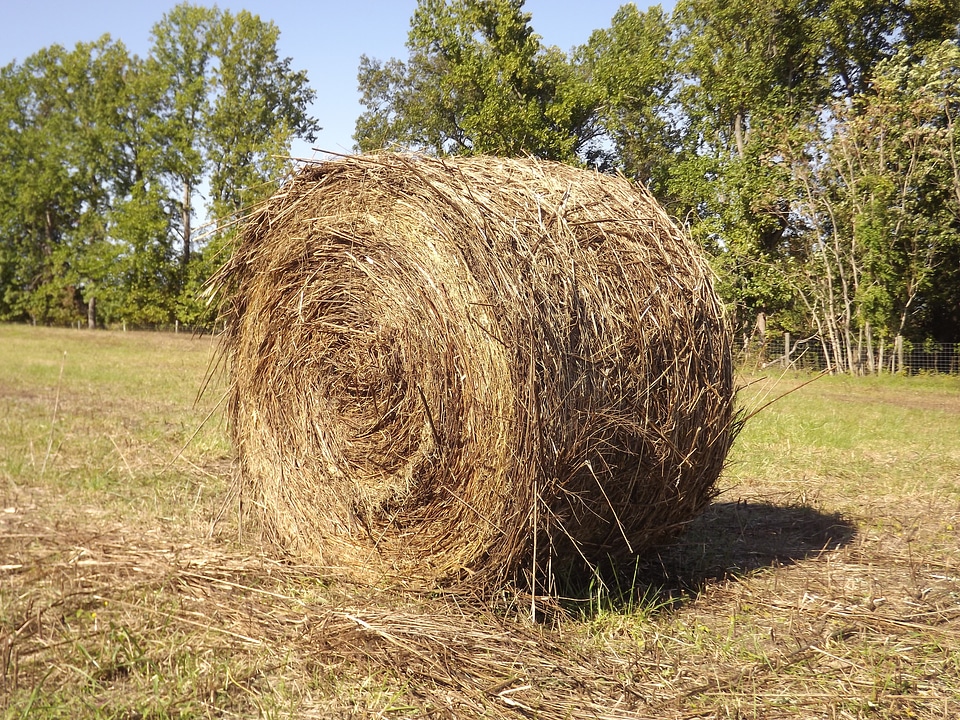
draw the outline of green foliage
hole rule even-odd
[[[906,3],[902,0],[834,0],[825,6],[818,33],[823,46],[824,64],[829,73],[832,91],[836,96],[849,98],[868,89],[874,66],[881,60],[890,56],[893,51],[893,39],[906,20]]]
[[[684,81],[678,91],[680,104],[688,120],[686,142],[706,152],[745,157],[747,147],[755,138],[755,127],[763,124],[776,136],[776,129],[792,127],[799,118],[814,111],[811,105],[819,97],[822,83],[817,45],[810,40],[813,30],[813,18],[805,4],[781,0],[757,0],[747,3],[728,3],[721,0],[685,0],[678,3],[673,20],[677,33],[677,49]]]
[[[170,216],[164,211],[164,197],[158,185],[148,186],[141,180],[131,188],[129,196],[116,204],[111,214],[112,232],[122,249],[112,273],[114,284],[101,311],[105,322],[125,322],[133,326],[170,325],[174,320],[174,302],[179,280],[176,270],[176,250],[173,245]]]
[[[94,43],[79,44],[72,52],[55,45],[28,58],[22,66],[9,66],[3,70],[2,115],[6,121],[0,128],[0,152],[7,167],[0,180],[3,197],[0,212],[4,289],[0,315],[3,319],[31,319],[42,322],[72,322],[81,314],[80,305],[96,291],[99,275],[111,255],[104,218],[113,193],[123,186],[117,175],[123,159],[116,140],[123,113],[123,76],[129,64],[125,47],[106,36]]]
[[[788,157],[789,140],[816,114],[816,103],[824,92],[818,66],[819,52],[811,38],[814,19],[806,5],[776,0],[764,0],[740,5],[706,0],[689,0],[679,3],[672,19],[676,34],[674,46],[681,78],[673,90],[673,115],[680,118],[680,151],[666,171],[665,196],[675,213],[686,220],[692,232],[714,256],[722,292],[741,331],[748,332],[760,314],[780,318],[773,326],[791,321],[796,300],[792,285],[796,250],[791,218],[793,192]]]
[[[626,4],[582,46],[568,53],[543,45],[521,0],[419,0],[410,23],[406,59],[361,57],[358,77],[364,111],[357,120],[355,138],[360,151],[397,147],[438,154],[527,154],[621,172],[650,188],[710,254],[737,329],[747,335],[754,326],[818,335],[841,365],[853,366],[872,336],[954,340],[960,332],[960,159],[959,0],[752,0],[739,4],[713,0],[679,0],[673,13]],[[314,138],[318,124],[307,112],[314,95],[305,75],[277,53],[278,27],[252,14],[182,3],[169,10],[153,28],[151,52],[142,60],[108,37],[70,49],[54,46],[0,70],[0,319],[70,324],[83,319],[93,298],[101,321],[141,325],[209,322],[209,311],[198,295],[243,211],[271,193],[284,173],[292,137]]]
[[[200,186],[209,186],[208,220],[213,228],[209,238],[228,232],[240,213],[273,191],[284,170],[290,144],[295,135],[313,140],[318,124],[306,111],[314,95],[303,72],[291,70],[291,61],[277,55],[278,28],[245,11],[238,14],[184,3],[174,7],[153,27],[151,51],[146,59],[130,56],[123,45],[106,36],[93,43],[80,43],[72,51],[54,45],[0,72],[0,319],[69,325],[86,316],[88,303],[95,300],[99,321],[149,325],[200,319],[195,292],[211,271],[210,256],[193,232]]]
[[[665,157],[677,147],[677,134],[668,117],[669,97],[675,85],[677,72],[668,17],[658,5],[643,14],[635,5],[629,4],[620,8],[613,18],[609,29],[595,31],[586,46],[580,50],[578,61],[584,68],[603,99],[599,109],[599,123],[612,144],[603,161],[604,166],[617,168],[629,177],[660,190],[664,189]]]
[[[276,50],[280,32],[275,25],[245,11],[233,15],[225,10],[213,35],[213,49],[218,61],[214,81],[213,98],[205,124],[206,148],[211,167],[210,186],[215,216],[221,221],[232,219],[276,189],[275,181],[287,168],[290,139],[296,135],[310,142],[316,138],[317,122],[307,115],[307,107],[316,94],[309,88],[306,72],[291,70],[292,59],[280,59]]]
[[[930,83],[913,93],[903,81],[894,90],[884,78],[893,63],[926,68],[926,39],[955,36],[960,4],[948,0],[941,4],[953,21],[937,16],[932,3],[837,1],[816,3],[763,0],[737,5],[707,0],[687,0],[678,4],[673,19],[681,80],[674,88],[672,115],[681,119],[680,151],[671,158],[664,197],[714,255],[722,290],[744,332],[760,312],[773,319],[773,326],[835,337],[850,363],[854,355],[846,348],[875,326],[884,337],[910,329],[910,307],[918,307],[940,261],[936,247],[948,244],[950,178],[923,151],[945,110],[935,107]],[[939,62],[939,72],[946,78],[950,63]],[[944,159],[950,154],[942,143],[937,151]]]
[[[406,62],[394,59],[384,62],[363,56],[358,77],[365,111],[358,120],[355,137],[362,151],[395,145],[437,153],[518,155],[529,154],[549,159],[574,160],[578,151],[593,135],[592,121],[597,100],[591,85],[575,70],[561,50],[543,47],[531,28],[529,14],[522,12],[523,0],[420,0],[413,17],[407,45],[411,54]]]
[[[831,344],[839,345],[838,357],[848,357],[853,335],[874,330],[887,339],[900,334],[919,340],[929,335],[931,327],[923,324],[930,297],[956,277],[955,265],[949,262],[960,242],[960,175],[956,150],[960,139],[956,120],[960,107],[960,47],[950,41],[900,49],[894,56],[876,65],[869,90],[831,106],[835,121],[830,133],[819,140],[826,158],[816,171],[802,176],[808,191],[801,210],[810,222],[810,237],[822,272],[809,274],[805,292],[815,299],[819,321],[831,330]]]
[[[152,121],[149,128],[150,140],[159,140],[159,152],[152,170],[158,173],[170,190],[177,211],[173,217],[182,240],[180,256],[180,283],[185,278],[192,248],[192,220],[194,195],[204,176],[209,164],[203,136],[209,109],[212,69],[212,38],[220,11],[183,3],[173,8],[152,30],[153,45],[147,63],[147,72],[160,78],[163,90],[157,106],[152,109]]]

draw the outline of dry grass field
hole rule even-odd
[[[404,592],[350,583],[261,546],[255,528],[237,526],[230,488],[231,465],[218,379],[196,400],[211,358],[212,340],[181,335],[95,332],[0,326],[0,715],[4,718],[667,718],[960,718],[960,378],[822,378],[781,399],[752,418],[735,446],[717,501],[675,545],[587,587],[570,587],[570,599],[538,603],[534,622],[529,597],[507,592],[494,603],[411,587]],[[740,400],[748,412],[810,377],[748,376]]]

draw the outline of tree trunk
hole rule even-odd
[[[91,296],[88,301],[87,306],[87,317],[88,329],[96,329],[96,301],[94,296]]]
[[[850,375],[857,375],[857,365],[854,358],[853,338],[852,337],[851,329],[848,324],[844,329],[844,335],[843,335],[846,346],[846,359],[848,367],[848,371]]]
[[[181,209],[182,231],[182,243],[181,268],[182,282],[186,282],[186,275],[191,253],[191,210],[192,188],[190,182],[185,182]]]
[[[745,144],[743,123],[743,111],[739,109],[735,116],[734,123],[734,133],[739,157],[742,159],[745,154]]]

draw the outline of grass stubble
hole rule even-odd
[[[115,333],[0,326],[0,711],[4,718],[382,717],[507,718],[953,718],[960,714],[960,387],[958,378],[822,378],[765,409],[748,423],[735,445],[717,500],[678,542],[638,565],[569,592],[579,599],[540,603],[537,622],[530,621],[529,599],[507,593],[494,605],[413,587],[385,592],[285,558],[234,523],[229,491],[231,464],[217,381],[196,401],[213,350],[210,338],[144,333]],[[807,376],[744,377],[741,402],[748,411],[808,380]]]

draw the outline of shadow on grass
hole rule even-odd
[[[855,527],[839,514],[822,512],[810,507],[797,505],[782,506],[763,502],[736,501],[712,503],[673,543],[654,549],[646,559],[631,567],[601,569],[574,597],[573,605],[588,616],[601,611],[628,612],[644,608],[648,611],[674,609],[697,597],[708,584],[745,576],[764,569],[788,566],[848,544],[855,537]]]
[[[838,513],[825,513],[810,507],[798,505],[785,506],[744,501],[714,503],[688,527],[686,532],[670,545],[660,548],[656,565],[645,568],[645,574],[688,591],[698,590],[706,582],[741,576],[762,568],[790,565],[819,554],[848,544],[855,536],[855,527]]]

